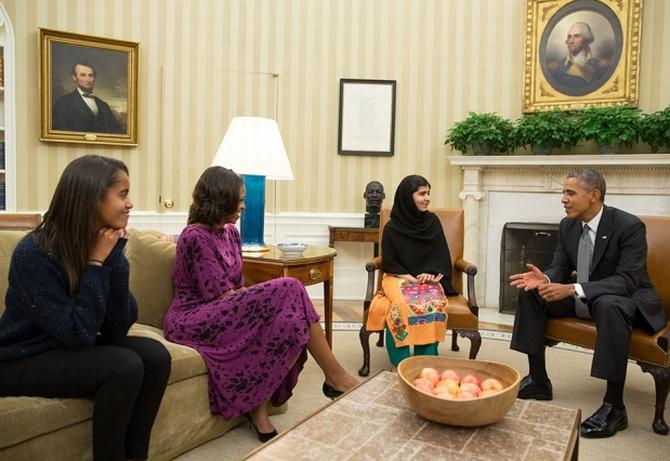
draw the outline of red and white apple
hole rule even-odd
[[[419,375],[420,378],[423,378],[431,382],[433,386],[440,380],[440,375],[436,369],[427,367],[422,369]]]
[[[460,375],[454,370],[452,369],[446,369],[440,373],[440,380],[443,381],[449,379],[456,381],[458,383],[460,383],[461,379]]]
[[[481,382],[478,377],[473,374],[466,374],[461,380],[461,384],[466,383],[471,383],[475,384],[479,387],[481,388]]]
[[[489,378],[482,381],[481,386],[482,389],[485,390],[493,389],[499,391],[503,390],[503,386],[500,382],[500,381],[494,378]]]

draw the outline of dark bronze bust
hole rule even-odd
[[[369,228],[375,228],[379,227],[379,215],[383,200],[385,196],[383,185],[377,181],[371,181],[366,186],[363,196],[366,201],[366,211],[364,221],[364,227]]]

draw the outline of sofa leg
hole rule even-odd
[[[469,339],[471,343],[469,355],[469,359],[475,359],[479,351],[481,344],[481,336],[478,330],[454,330],[452,338],[452,350],[458,351],[459,349],[457,345],[455,350],[454,347],[455,339],[458,333],[463,337]]]
[[[669,432],[669,428],[667,424],[664,420],[664,414],[665,404],[670,388],[670,368],[663,368],[643,363],[638,362],[643,372],[647,372],[651,374],[654,379],[655,384],[656,396],[655,413],[654,420],[652,424],[652,428],[655,433],[662,435],[667,435]]]
[[[358,371],[359,376],[368,376],[370,371],[370,355],[369,340],[370,332],[366,328],[364,323],[359,331],[359,337],[360,341],[363,351],[363,365]]]

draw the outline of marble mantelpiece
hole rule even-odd
[[[604,176],[607,183],[606,204],[618,207],[635,214],[658,215],[670,215],[670,154],[513,156],[448,156],[451,165],[460,166],[463,172],[463,189],[460,194],[465,212],[465,258],[476,263],[479,269],[476,279],[478,300],[480,307],[497,309],[500,285],[500,253],[502,229],[506,222],[529,222],[558,223],[564,214],[560,201],[563,179],[570,170],[587,166],[597,168]]]

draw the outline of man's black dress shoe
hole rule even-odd
[[[581,423],[580,432],[582,437],[591,438],[603,438],[610,437],[616,434],[619,430],[623,430],[627,428],[628,424],[626,409],[617,409],[611,403],[604,402],[602,406],[591,416]]]
[[[323,394],[327,397],[331,399],[335,399],[343,394],[343,391],[338,390],[332,386],[324,382],[322,388]]]
[[[551,382],[549,380],[545,383],[540,383],[536,381],[529,375],[527,375],[521,380],[517,398],[522,399],[549,400],[553,400],[553,390]]]

